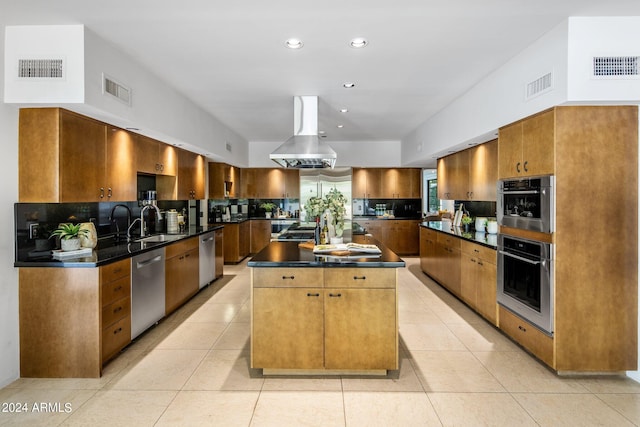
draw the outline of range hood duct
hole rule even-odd
[[[318,96],[294,96],[294,135],[288,139],[270,155],[270,159],[274,161],[283,167],[304,169],[309,168],[334,168],[337,157],[336,152],[318,137]]]

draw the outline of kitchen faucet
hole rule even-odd
[[[111,210],[109,217],[109,222],[114,223],[116,227],[116,231],[115,240],[118,241],[120,237],[120,231],[118,223],[114,218],[114,214],[118,207],[121,207],[125,209],[127,213],[127,233],[131,223],[132,213],[130,208],[123,204],[116,204]]]
[[[130,225],[127,230],[127,238],[129,242],[131,239],[131,235],[130,231],[136,222],[140,221],[140,237],[145,237],[145,230],[144,213],[147,209],[151,207],[155,209],[157,214],[157,220],[162,219],[162,215],[158,207],[152,204],[147,205],[143,206],[140,212],[140,218],[136,218]]]

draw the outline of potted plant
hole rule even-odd
[[[467,233],[469,231],[469,227],[472,222],[473,222],[473,218],[472,217],[465,214],[461,219],[461,223],[464,225],[464,229]]]
[[[260,207],[261,208],[265,209],[265,214],[266,218],[270,218],[272,213],[273,209],[276,208],[276,205],[270,202],[265,202],[261,204]]]
[[[59,237],[62,251],[79,250],[81,245],[80,236],[89,236],[89,230],[81,228],[82,224],[63,223],[59,225],[57,229],[52,232],[50,237]]]
[[[332,188],[325,197],[325,207],[330,211],[331,224],[334,228],[335,232],[335,237],[341,238],[343,234],[346,211],[345,205],[347,201],[346,197],[341,192],[335,188]]]

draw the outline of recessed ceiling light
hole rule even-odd
[[[350,46],[354,48],[364,48],[366,45],[367,47],[368,41],[363,37],[359,37],[352,39],[350,43]]]
[[[341,113],[347,113],[349,110],[345,108],[343,108],[339,110]]]
[[[317,132],[321,135],[322,135],[326,133],[324,130],[320,130]]]
[[[303,47],[303,42],[299,39],[295,38],[291,38],[287,40],[286,39],[285,45],[287,48],[294,49],[299,49]]]
[[[336,128],[340,128],[340,129],[344,127],[345,126],[341,124],[336,126],[338,127]]]
[[[344,88],[351,88],[355,87],[355,83],[351,82],[345,82],[343,85]]]

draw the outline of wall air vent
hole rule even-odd
[[[525,100],[529,100],[547,92],[551,91],[553,88],[553,82],[552,73],[550,72],[527,84],[525,90]]]
[[[58,79],[64,79],[64,59],[18,59],[18,77],[28,79],[35,78]]]
[[[227,142],[226,145],[226,149],[229,153],[230,152],[232,151],[232,147],[230,143]]]
[[[103,74],[103,94],[108,94],[116,98],[122,102],[130,106],[131,104],[131,89],[125,86],[111,78]]]
[[[619,56],[615,57],[593,57],[593,76],[599,78],[636,78],[640,77],[640,57],[636,56]]]

